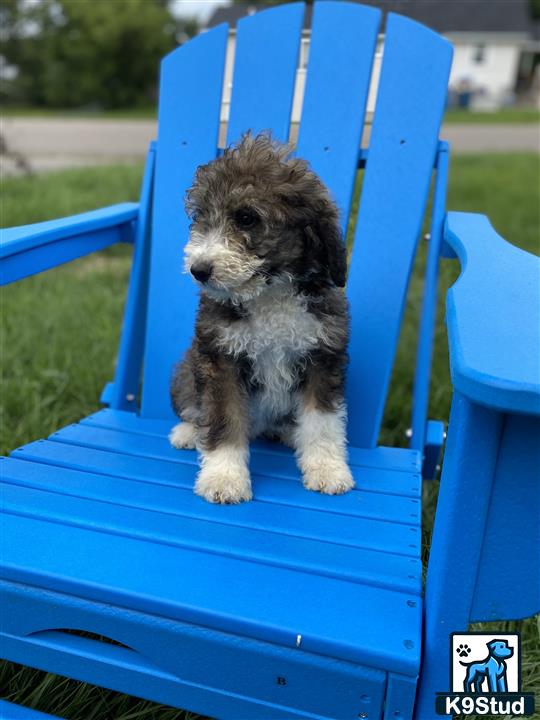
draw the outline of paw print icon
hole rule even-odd
[[[471,652],[471,648],[466,644],[460,644],[456,649],[456,651],[459,657],[468,657]]]

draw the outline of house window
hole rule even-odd
[[[486,49],[485,45],[477,45],[474,51],[473,60],[475,64],[481,64],[485,62]]]

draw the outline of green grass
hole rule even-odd
[[[136,120],[155,119],[157,116],[157,105],[146,106],[133,108],[110,110],[96,110],[81,108],[49,108],[18,106],[9,106],[2,108],[1,115],[8,118],[48,118],[77,119],[131,119]]]
[[[458,156],[452,159],[447,207],[451,210],[456,210],[486,213],[497,231],[511,242],[531,252],[540,253],[540,209],[536,198],[540,169],[537,155],[519,155],[506,155]],[[409,292],[408,303],[386,410],[382,440],[388,445],[400,445],[404,443],[404,433],[410,413],[410,403],[412,395],[412,368],[416,345],[417,320],[422,298],[422,279],[425,266],[426,244],[422,243]],[[448,419],[451,395],[444,315],[444,289],[449,287],[459,274],[458,262],[442,261],[440,272],[440,289],[435,339],[429,411],[429,418]]]
[[[501,124],[532,123],[540,123],[540,112],[533,108],[508,108],[502,110],[479,112],[472,112],[467,110],[453,109],[447,111],[444,118],[444,123]]]
[[[16,106],[3,108],[1,113],[4,117],[81,119],[116,119],[151,120],[156,118],[157,112],[156,105],[143,107],[113,110],[105,110],[46,108]],[[446,112],[444,123],[492,124],[540,123],[540,112],[533,108],[508,108],[500,110],[481,112],[474,112],[458,109],[451,109]]]
[[[8,287],[2,292],[2,406],[1,443],[3,452],[49,433],[99,408],[98,398],[104,383],[112,377],[130,260],[128,248],[111,249]],[[540,219],[537,192],[539,177],[538,156],[526,155],[459,156],[452,161],[448,208],[488,213],[496,229],[506,238],[531,252],[538,252]],[[1,219],[4,226],[34,222],[138,197],[141,167],[100,167],[4,181]],[[6,698],[75,720],[178,720],[195,716],[5,662],[0,667],[0,685]],[[387,444],[403,445],[410,415],[411,375],[416,339],[416,319],[421,299],[421,275],[426,249],[422,247],[409,294],[409,304],[399,348],[382,439]],[[458,275],[457,263],[444,260],[441,271],[441,286],[429,417],[447,419],[451,395],[443,317],[444,291]],[[520,627],[523,641],[523,689],[540,694],[540,647],[537,620],[531,619],[521,623],[495,623],[491,626],[500,631]],[[428,548],[438,483],[429,483],[425,490],[424,521],[424,552]]]

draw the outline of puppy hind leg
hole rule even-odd
[[[197,361],[192,347],[187,352],[183,360],[175,367],[170,390],[172,406],[178,416],[182,421],[173,428],[168,437],[172,446],[178,449],[195,449],[197,436],[196,428],[197,412],[195,408],[197,403],[194,374]]]
[[[182,422],[174,426],[168,437],[171,445],[177,449],[194,449],[196,445],[196,438],[197,434],[195,425],[190,422]]]

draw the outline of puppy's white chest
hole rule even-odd
[[[269,292],[251,302],[246,317],[220,330],[222,347],[235,355],[246,354],[255,365],[264,356],[272,357],[279,365],[285,355],[291,358],[304,355],[317,345],[321,332],[321,324],[313,314],[308,312],[304,297],[280,290],[282,292]]]
[[[292,391],[298,378],[298,374],[303,365],[302,360],[318,345],[323,327],[316,317],[307,310],[306,302],[303,297],[285,291],[281,287],[254,300],[250,305],[247,317],[220,330],[222,348],[237,356],[244,354],[250,359],[252,379],[259,388],[253,399],[252,415],[261,432],[272,419],[289,414],[294,401]]]

